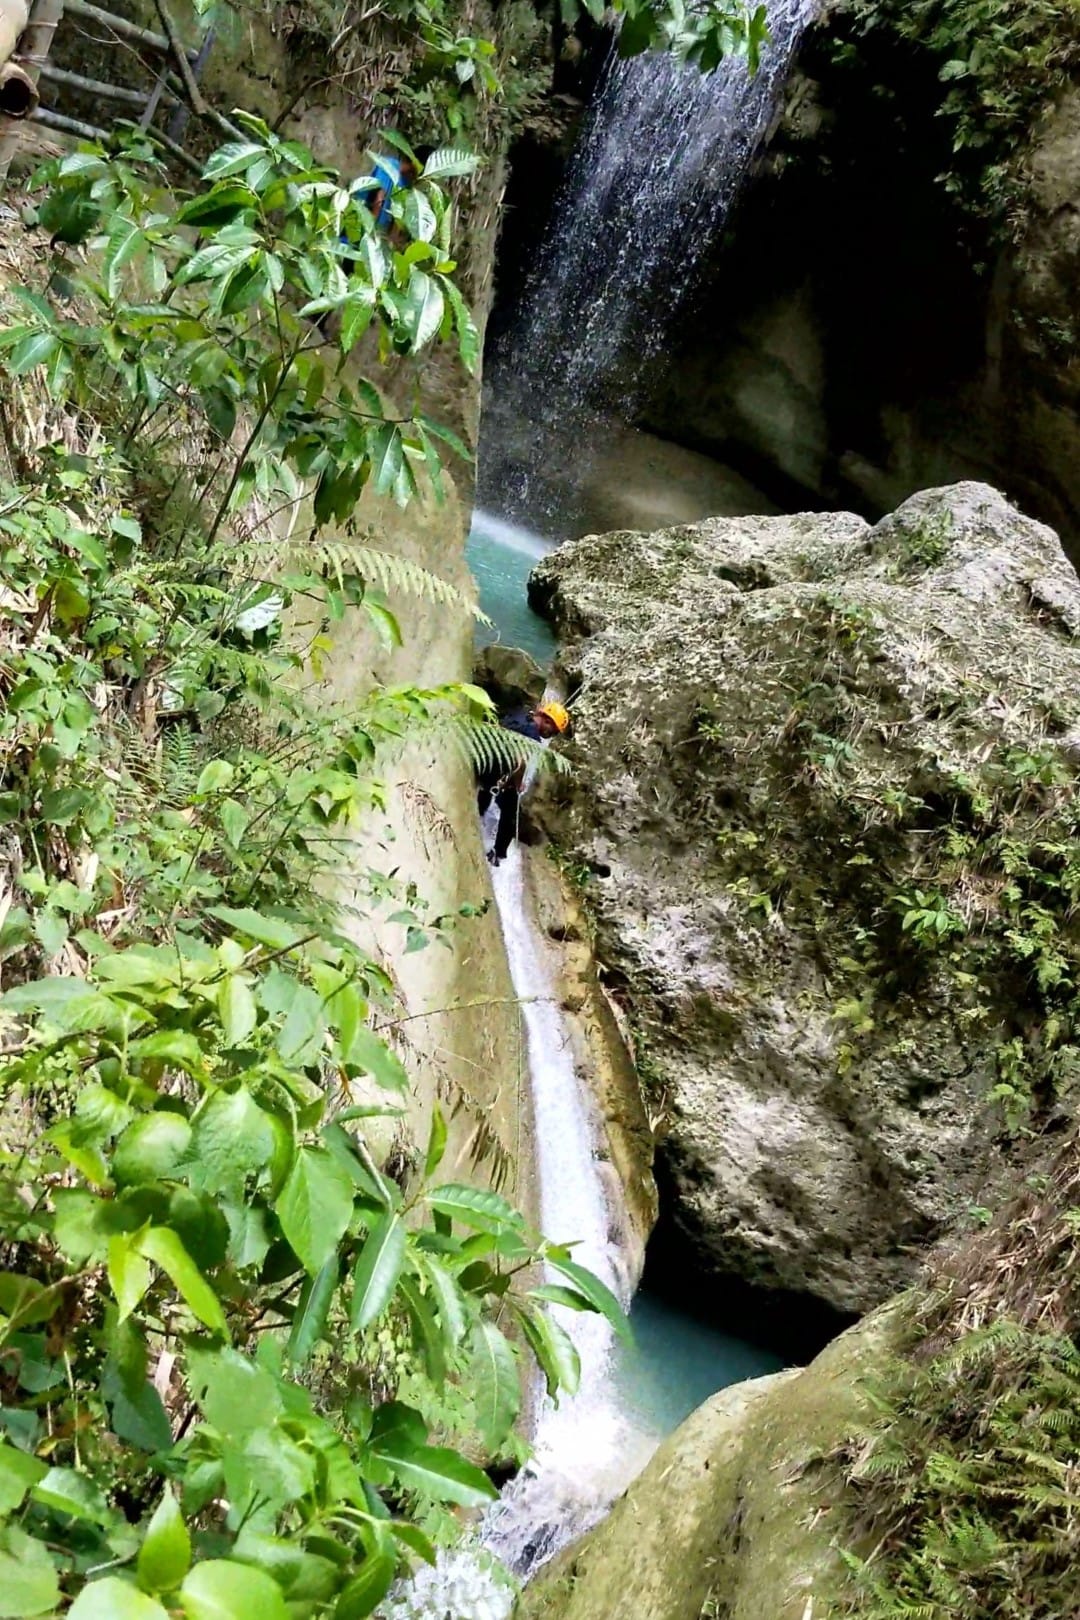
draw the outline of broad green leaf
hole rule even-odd
[[[33,1500],[49,1508],[69,1515],[74,1518],[101,1525],[106,1525],[113,1516],[101,1491],[88,1476],[73,1468],[51,1468],[33,1487],[31,1493]]]
[[[62,949],[68,938],[68,928],[63,918],[53,912],[46,911],[38,913],[34,921],[34,932],[47,956],[53,957]]]
[[[316,1276],[306,1278],[293,1319],[286,1352],[289,1362],[296,1367],[303,1365],[324,1333],[330,1306],[339,1281],[339,1262],[336,1252],[324,1265]]]
[[[504,1199],[494,1192],[461,1184],[446,1184],[426,1191],[426,1199],[434,1208],[475,1229],[497,1236],[506,1231],[522,1232],[524,1224],[521,1215]]]
[[[632,1336],[627,1317],[616,1297],[602,1280],[585,1268],[570,1260],[557,1259],[549,1255],[547,1263],[570,1281],[574,1288],[583,1295],[594,1311],[604,1316],[624,1341],[632,1343]]]
[[[67,976],[51,976],[45,979],[30,981],[7,990],[0,997],[0,1004],[6,1011],[22,1013],[38,1012],[43,1014],[53,1026],[63,1031],[96,1027],[83,1022],[83,1014],[88,1009],[99,1009],[104,1017],[112,1015],[113,1009],[109,1001],[80,978]]]
[[[274,1121],[257,1103],[244,1086],[231,1093],[217,1092],[195,1118],[192,1143],[193,1179],[208,1192],[225,1192],[239,1187],[247,1176],[257,1173],[272,1162],[277,1144]]]
[[[284,978],[292,987],[284,1022],[278,1034],[276,1043],[279,1054],[286,1063],[302,1066],[316,1061],[320,1053],[327,1026],[327,1019],[321,997],[309,986],[287,975],[278,975],[279,980]]]
[[[413,1343],[424,1359],[427,1375],[436,1388],[442,1388],[446,1377],[446,1348],[450,1341],[449,1334],[445,1335],[436,1317],[429,1298],[422,1292],[414,1279],[406,1275],[401,1275],[398,1286],[409,1313],[413,1328]]]
[[[280,1586],[271,1576],[261,1571],[230,1560],[211,1560],[196,1565],[185,1578],[179,1594],[180,1606],[187,1620],[290,1620]]]
[[[55,1315],[60,1299],[55,1284],[47,1287],[36,1279],[11,1272],[0,1272],[0,1313],[9,1318],[9,1326],[25,1327],[30,1325],[49,1321]]]
[[[497,1452],[509,1434],[520,1407],[520,1389],[517,1365],[510,1345],[499,1329],[490,1321],[480,1321],[473,1329],[470,1364],[471,1390],[474,1398],[478,1426],[485,1444],[491,1452]]]
[[[197,1036],[190,1031],[177,1029],[160,1029],[145,1037],[131,1043],[129,1054],[133,1061],[162,1069],[169,1068],[179,1069],[196,1079],[202,1079],[206,1072],[206,1058]]]
[[[449,146],[436,149],[429,157],[423,168],[423,178],[428,180],[470,175],[480,166],[481,158],[464,147],[454,147]]]
[[[396,1558],[390,1553],[378,1552],[365,1558],[359,1574],[343,1588],[333,1612],[333,1620],[362,1620],[373,1612],[389,1591],[396,1573]]]
[[[105,250],[102,259],[102,272],[107,298],[114,304],[118,298],[123,287],[122,270],[139,254],[145,243],[145,234],[135,221],[124,216],[116,216],[107,230]]]
[[[258,206],[258,197],[248,186],[238,183],[230,186],[215,185],[210,191],[197,195],[182,205],[174,217],[174,224],[196,225],[203,229],[225,225]]]
[[[112,1430],[117,1437],[142,1450],[150,1453],[169,1450],[173,1439],[169,1418],[159,1393],[147,1379],[136,1388],[128,1389],[118,1385],[105,1397],[109,1402]]]
[[[139,1591],[137,1587],[117,1577],[109,1576],[85,1586],[67,1615],[67,1620],[169,1620],[168,1613],[159,1602]]]
[[[468,1323],[468,1313],[463,1293],[456,1280],[440,1261],[430,1254],[423,1254],[422,1265],[438,1307],[438,1311],[444,1333],[452,1346],[456,1346],[464,1336]]]
[[[191,1537],[171,1488],[167,1485],[162,1499],[151,1519],[138,1555],[137,1570],[140,1585],[149,1592],[167,1592],[179,1586],[191,1566]]]
[[[223,981],[219,991],[218,1007],[226,1040],[230,1046],[242,1045],[255,1028],[257,1020],[257,1007],[254,995],[246,979],[240,973],[230,973]]]
[[[110,1216],[115,1208],[113,1202],[96,1196],[83,1188],[57,1188],[54,1192],[53,1236],[65,1258],[80,1266],[91,1258],[104,1258],[110,1233]]]
[[[396,423],[384,422],[369,432],[368,442],[375,492],[380,495],[392,492],[403,462],[404,452],[400,429]]]
[[[190,1383],[209,1423],[231,1441],[246,1443],[253,1436],[272,1427],[282,1411],[282,1400],[277,1381],[272,1373],[239,1351],[227,1348],[219,1351],[195,1351],[190,1354]]]
[[[300,1148],[283,1189],[274,1206],[283,1231],[294,1252],[310,1275],[315,1276],[334,1255],[352,1216],[354,1197],[351,1180],[337,1160],[325,1148]]]
[[[228,1337],[228,1328],[220,1300],[200,1272],[178,1236],[168,1228],[156,1227],[143,1234],[138,1243],[142,1254],[165,1271],[197,1319],[213,1332]]]
[[[192,1127],[181,1114],[168,1110],[158,1110],[135,1119],[120,1136],[113,1154],[113,1177],[119,1185],[132,1185],[169,1178],[186,1154],[192,1139]]]
[[[14,1511],[20,1506],[28,1490],[48,1472],[48,1466],[35,1457],[11,1445],[3,1440],[0,1444],[0,1515],[5,1515]]]
[[[273,951],[286,950],[301,943],[305,936],[292,924],[273,918],[266,917],[254,910],[215,905],[207,908],[207,913],[242,934]]]
[[[576,1348],[563,1326],[541,1309],[518,1308],[517,1314],[527,1341],[544,1375],[548,1394],[554,1398],[561,1390],[572,1396],[576,1392],[580,1379],[580,1358]]]
[[[418,349],[424,347],[437,333],[442,323],[444,307],[443,293],[437,281],[415,266],[410,275],[406,298],[406,306],[413,345]]]
[[[59,1589],[57,1572],[43,1543],[14,1526],[6,1526],[0,1534],[0,1616],[5,1620],[17,1620],[49,1613],[59,1603]]]
[[[433,1566],[437,1563],[437,1551],[429,1537],[416,1526],[407,1522],[395,1521],[390,1524],[391,1534],[412,1552],[429,1564]]]
[[[419,170],[423,167],[414,149],[405,136],[395,129],[388,129],[380,131],[380,140],[384,142],[403,154]]]
[[[406,1236],[404,1225],[396,1214],[389,1212],[373,1225],[359,1256],[354,1273],[350,1318],[353,1330],[358,1332],[369,1326],[389,1304],[401,1273],[405,1258]]]
[[[401,1485],[433,1500],[451,1502],[466,1507],[478,1507],[497,1498],[498,1492],[486,1475],[457,1452],[448,1448],[396,1444],[392,1436],[371,1445],[393,1471]]]
[[[342,1060],[348,1065],[369,1073],[378,1085],[386,1089],[402,1092],[408,1089],[408,1075],[403,1064],[376,1032],[366,1026],[360,1026],[353,1031],[346,1047],[343,1040]]]
[[[216,759],[208,762],[201,773],[196,786],[195,794],[196,798],[204,798],[220,791],[231,784],[235,776],[235,768],[230,762],[222,759]]]
[[[21,375],[50,360],[60,347],[60,341],[56,335],[50,332],[34,332],[20,340],[11,347],[6,364],[9,371],[16,375]]]
[[[354,292],[341,307],[341,324],[340,341],[343,352],[349,354],[356,343],[370,325],[376,309],[376,297],[373,288],[364,287]]]
[[[433,1109],[432,1118],[424,1169],[425,1180],[431,1177],[438,1168],[444,1156],[447,1143],[447,1125],[441,1110],[436,1103]]]
[[[475,373],[479,362],[481,347],[478,329],[461,293],[454,282],[448,278],[441,278],[441,283],[446,297],[453,311],[458,334],[460,358],[467,371],[471,374]]]
[[[266,156],[266,147],[260,142],[245,142],[229,142],[210,156],[203,172],[203,179],[218,181],[227,176],[242,172]],[[208,195],[212,197],[220,193],[216,187]]]
[[[421,189],[411,188],[394,200],[400,210],[402,222],[411,237],[427,243],[434,238],[437,228],[437,219],[430,201]]]
[[[152,1274],[149,1262],[134,1246],[136,1235],[122,1233],[111,1237],[108,1248],[108,1279],[119,1308],[119,1320],[123,1321],[132,1314],[149,1288]]]
[[[234,849],[239,849],[249,821],[248,813],[238,801],[230,798],[223,801],[218,808],[218,814],[227,839]]]
[[[557,1284],[542,1284],[530,1290],[531,1297],[581,1312],[593,1312],[594,1307],[588,1298],[578,1290]]]

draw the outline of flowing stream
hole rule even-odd
[[[514,988],[521,1001],[527,1036],[542,1230],[555,1241],[575,1241],[574,1258],[594,1272],[628,1305],[630,1293],[620,1279],[619,1214],[608,1206],[596,1165],[597,1128],[590,1101],[581,1090],[558,1001],[532,918],[524,880],[522,846],[517,843],[492,877]],[[577,1394],[556,1404],[542,1397],[533,1436],[534,1456],[488,1517],[485,1542],[515,1573],[526,1574],[572,1537],[590,1527],[647,1458],[650,1448],[646,1436],[638,1435],[616,1391],[612,1375],[614,1333],[604,1318],[554,1307],[552,1312],[573,1340],[582,1364]]]
[[[535,1454],[485,1519],[484,1543],[517,1574],[526,1576],[566,1543],[592,1526],[647,1462],[657,1444],[703,1400],[730,1383],[778,1369],[781,1358],[739,1336],[722,1331],[654,1295],[640,1293],[630,1310],[633,1344],[623,1345],[602,1317],[556,1310],[581,1359],[580,1389],[557,1406],[540,1396],[532,1438]],[[552,1240],[576,1242],[575,1258],[598,1274],[626,1304],[630,1304],[619,1242],[624,1212],[609,1205],[598,1166],[601,1126],[591,1097],[581,1088],[543,943],[530,913],[521,845],[516,843],[492,878],[515,993],[521,1000],[527,1038],[542,1229]],[[488,566],[484,607],[508,643],[521,634],[524,577],[549,546],[528,531],[478,513],[470,553],[479,537]],[[484,835],[489,846],[494,836],[494,812],[490,812]]]

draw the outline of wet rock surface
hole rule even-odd
[[[978,782],[1019,758],[1069,776],[1080,721],[1080,589],[1055,536],[981,484],[923,492],[875,527],[848,513],[713,521],[654,533],[594,535],[559,548],[533,572],[530,597],[556,623],[575,710],[572,775],[549,782],[536,814],[582,876],[604,984],[628,1017],[651,1117],[663,1119],[659,1167],[682,1260],[717,1301],[723,1277],[812,1299],[840,1313],[864,1312],[909,1280],[921,1248],[988,1189],[1012,1150],[993,1091],[1010,1041],[1029,1038],[1032,1015],[1020,980],[983,979],[983,937],[996,923],[1002,871],[947,859],[953,836],[979,838]],[[903,922],[934,891],[952,919],[939,945],[935,922]]]

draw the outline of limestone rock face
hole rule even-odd
[[[501,713],[534,706],[542,697],[546,683],[546,675],[540,665],[527,651],[493,642],[479,651],[474,661],[472,680],[489,694]]]
[[[694,319],[681,324],[655,373],[643,419],[663,436],[732,461],[788,508],[801,500],[885,513],[916,490],[961,479],[986,479],[1057,529],[1074,560],[1080,556],[1080,384],[1077,373],[1077,281],[1080,263],[1080,86],[1073,77],[1026,130],[1015,217],[994,236],[967,216],[940,179],[950,164],[942,110],[941,58],[898,37],[893,26],[901,6],[839,2],[806,37],[780,119],[724,234],[699,269],[707,288]],[[1002,158],[995,117],[987,111],[983,161]]]
[[[517,1620],[608,1620],[623,1613],[637,1620],[698,1620],[705,1614],[730,1620],[808,1620],[838,1612],[834,1605],[842,1584],[842,1567],[833,1545],[821,1461],[866,1414],[862,1378],[874,1368],[888,1342],[890,1315],[881,1312],[836,1340],[810,1367],[754,1380],[723,1390],[695,1412],[665,1443],[601,1526],[568,1549],[524,1590]]]
[[[1080,729],[1080,588],[1055,536],[984,485],[964,484],[915,496],[874,528],[848,513],[720,520],[645,535],[623,532],[583,538],[549,555],[532,575],[531,598],[557,624],[574,704],[573,773],[550,782],[536,813],[571,861],[593,874],[585,887],[604,986],[628,1015],[651,1116],[666,1119],[658,1157],[683,1255],[706,1278],[730,1277],[860,1314],[905,1284],[919,1248],[978,1196],[1001,1161],[1002,1111],[989,1103],[1006,1041],[1030,1031],[1020,989],[1004,981],[973,987],[1004,875],[953,861],[951,840],[979,822],[979,773],[1027,769],[1031,757],[1067,774]],[[938,943],[937,890],[950,918]]]

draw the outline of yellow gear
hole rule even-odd
[[[570,718],[568,710],[557,700],[552,699],[545,701],[538,705],[537,712],[546,716],[550,719],[560,733],[565,733],[569,726]]]

